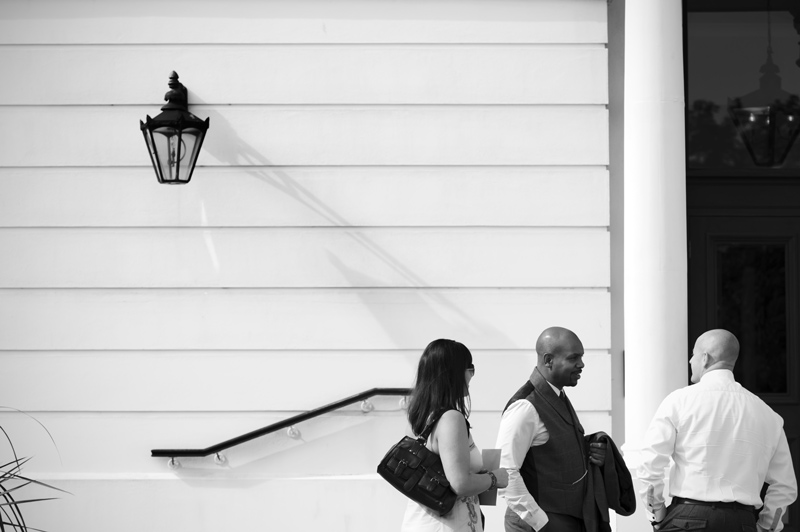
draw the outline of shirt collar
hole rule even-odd
[[[563,390],[557,387],[548,381],[540,371],[539,372],[539,373],[543,379],[544,379],[554,392],[559,397]],[[531,383],[533,383],[534,375],[538,370],[538,368],[534,368],[534,370],[529,379]]]
[[[732,371],[727,369],[714,369],[703,374],[700,380],[702,382],[720,382],[724,381],[729,382],[735,382],[734,376]]]

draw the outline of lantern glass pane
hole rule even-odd
[[[159,167],[157,155],[151,133],[149,129],[143,128],[143,135],[146,142],[152,165],[157,172],[159,171]]]
[[[158,153],[158,161],[161,178],[166,182],[173,182],[179,180],[180,176],[180,163],[183,153],[181,149],[182,142],[179,130],[169,127],[162,127],[153,130],[153,140]]]
[[[188,128],[183,131],[183,144],[185,147],[184,165],[186,169],[183,179],[187,180],[191,178],[191,171],[194,167],[201,148],[205,132],[194,128]]]

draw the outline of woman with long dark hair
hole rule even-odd
[[[409,499],[402,526],[402,532],[479,532],[483,530],[479,504],[477,495],[490,489],[507,486],[508,478],[506,470],[501,468],[490,472],[484,471],[481,452],[475,444],[469,429],[469,383],[476,372],[470,351],[462,344],[453,340],[439,339],[430,343],[423,352],[418,365],[416,380],[408,407],[408,419],[414,436],[420,435],[429,423],[436,422],[427,442],[427,447],[440,456],[446,477],[450,483],[452,489],[459,497],[451,512],[443,516]]]

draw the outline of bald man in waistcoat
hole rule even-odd
[[[582,343],[575,333],[562,327],[550,327],[541,333],[536,343],[537,363],[528,381],[512,396],[503,413],[496,447],[501,448],[501,467],[508,468],[509,486],[498,493],[506,500],[505,532],[581,532],[585,530],[583,515],[583,503],[587,493],[587,471],[590,463],[602,464],[605,457],[605,443],[586,444],[583,427],[563,389],[577,385],[584,367]]]

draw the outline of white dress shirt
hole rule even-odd
[[[498,494],[505,499],[509,508],[537,531],[547,524],[548,517],[528,491],[519,471],[530,448],[545,444],[549,439],[549,434],[536,409],[527,399],[520,399],[511,404],[502,415],[496,447],[501,449],[500,467],[508,469],[509,482],[507,488],[498,490]],[[561,393],[560,389],[548,383],[557,395]]]
[[[666,513],[663,496],[665,469],[673,459],[670,475],[669,495],[711,502],[736,502],[761,508],[760,491],[764,482],[769,484],[758,523],[759,527],[777,532],[784,528],[780,517],[797,496],[797,486],[782,418],[760,399],[737,383],[730,370],[713,370],[705,373],[698,383],[672,392],[660,405],[645,435],[642,464],[638,469],[638,476],[643,486],[639,492],[648,512],[661,522]]]

